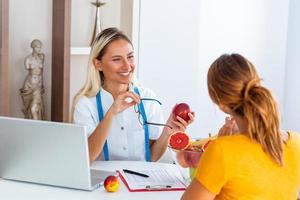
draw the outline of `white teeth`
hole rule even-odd
[[[123,76],[127,76],[131,73],[130,72],[126,72],[125,73],[121,73],[119,74]]]

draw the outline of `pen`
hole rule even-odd
[[[145,174],[130,170],[126,169],[123,169],[124,172],[130,174],[132,174],[143,177],[148,178],[149,176]]]

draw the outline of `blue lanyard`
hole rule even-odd
[[[97,106],[98,111],[99,123],[103,118],[103,110],[101,98],[100,93],[100,91],[99,91],[96,96]],[[107,139],[104,144],[103,150],[104,152],[104,157],[107,162],[109,159],[109,154],[108,150]]]
[[[144,136],[145,142],[145,153],[146,161],[151,162],[150,151],[149,135],[149,131],[148,124],[144,123],[143,128],[144,128],[145,138]],[[100,91],[99,91],[96,96],[97,106],[99,119],[99,123],[103,118],[103,110],[101,98],[100,93]],[[147,118],[145,112],[144,106],[142,102],[139,103],[138,106],[144,122],[148,121],[147,120]],[[108,161],[109,159],[109,153],[108,149],[107,140],[106,140],[103,148],[104,156],[105,160]],[[139,91],[137,87],[134,87],[134,91],[140,96],[140,95]]]
[[[144,134],[145,142],[145,153],[146,161],[151,162],[150,151],[149,134],[149,128],[147,122],[146,124],[147,120],[147,117],[145,111],[144,106],[141,100],[140,103],[138,105],[140,113],[143,119]],[[135,93],[139,95],[140,97],[140,95],[139,91],[137,87],[134,87],[134,89]]]

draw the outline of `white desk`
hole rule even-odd
[[[83,191],[49,186],[5,180],[0,179],[0,199],[7,200],[47,200],[49,199],[60,200],[115,200],[113,199],[131,200],[139,199],[146,200],[158,200],[173,199],[171,200],[179,199],[182,195],[183,191],[152,192],[129,192],[126,187],[120,179],[120,187],[118,191],[114,193],[109,193],[102,187],[91,192],[87,191]],[[176,165],[161,163],[138,162],[126,161],[108,161],[106,162],[101,161],[93,163],[92,169],[102,169],[114,171],[114,170],[126,168],[133,169],[153,169],[156,167],[163,167],[169,170],[172,170],[177,176],[181,177],[180,171]]]

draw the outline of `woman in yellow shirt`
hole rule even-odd
[[[208,72],[207,82],[210,96],[213,101],[221,110],[230,115],[237,125],[239,130],[238,134],[228,135],[221,137],[210,143],[205,152],[200,159],[195,177],[183,195],[181,200],[192,200],[196,199],[207,200],[219,199],[226,200],[244,199],[253,200],[293,200],[297,199],[297,195],[300,188],[300,138],[299,134],[292,132],[282,132],[279,128],[279,116],[274,98],[269,90],[261,85],[259,77],[253,65],[245,58],[238,54],[232,54],[230,55],[223,55],[216,60],[211,66]],[[225,127],[222,132],[232,132]]]

